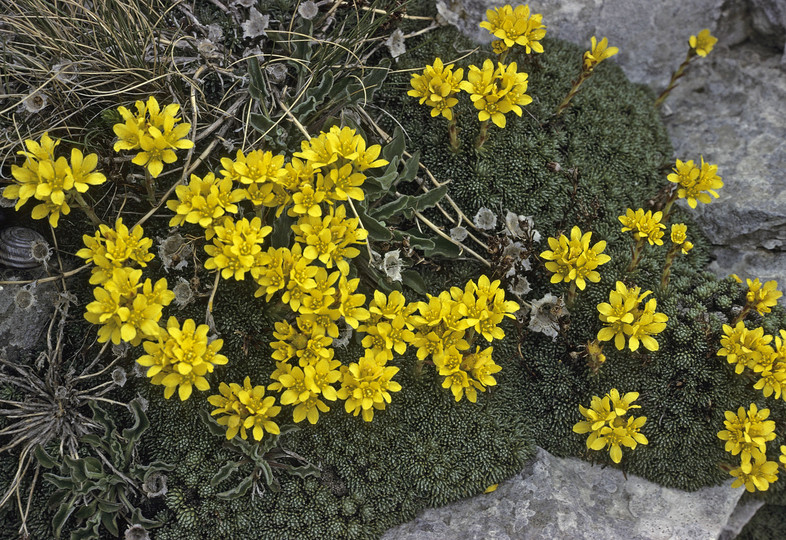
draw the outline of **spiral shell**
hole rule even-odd
[[[46,242],[43,236],[30,228],[14,226],[0,230],[0,265],[10,268],[21,269],[28,269],[37,267],[41,264],[33,258],[32,247],[35,243]]]

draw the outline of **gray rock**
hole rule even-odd
[[[764,505],[764,502],[759,500],[743,499],[738,504],[729,518],[720,535],[718,540],[731,540],[735,539],[745,526],[752,518],[760,507]]]
[[[759,38],[763,40],[767,45],[783,50],[784,44],[786,44],[786,0],[750,0],[750,10],[753,29],[760,34]]]
[[[650,540],[683,538],[716,540],[745,489],[731,489],[731,479],[725,485],[701,489],[693,493],[662,487],[631,475],[626,479],[621,470],[590,465],[582,460],[557,458],[539,448],[536,458],[519,474],[501,484],[496,491],[459,502],[446,507],[426,510],[413,521],[390,530],[383,536],[383,540],[537,540],[597,538],[627,540]]]
[[[0,291],[0,347],[5,348],[8,360],[14,361],[20,351],[31,349],[39,345],[54,312],[54,303],[57,291],[55,285],[51,282],[36,286],[26,285],[3,285]],[[16,279],[20,276],[7,274],[9,282]],[[4,273],[0,273],[0,280],[5,280]]]
[[[717,164],[724,183],[719,199],[707,205],[700,204],[693,212],[712,243],[716,245],[713,268],[720,276],[735,272],[742,277],[776,279],[779,284],[786,284],[786,149],[786,116],[783,105],[786,101],[786,73],[777,54],[755,43],[746,43],[732,48],[722,47],[691,67],[691,71],[666,102],[671,114],[665,119],[675,147],[676,158],[698,160],[701,154],[708,161]]]

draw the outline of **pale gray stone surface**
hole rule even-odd
[[[34,347],[39,343],[47,328],[54,310],[54,302],[56,291],[55,285],[47,283],[33,287],[25,287],[17,285],[4,285],[0,293],[0,348],[5,348],[8,360],[14,360],[19,352]],[[17,303],[17,295],[23,288],[33,296],[34,300],[33,304],[23,309]],[[0,280],[14,280],[20,277],[20,273],[0,272]]]
[[[745,526],[753,517],[759,508],[764,505],[763,501],[748,499],[742,499],[738,504],[729,518],[720,535],[718,540],[733,540],[742,530]]]
[[[711,268],[720,274],[736,273],[745,278],[777,279],[779,284],[786,284],[786,156],[786,66],[781,64],[779,55],[752,41],[733,48],[721,47],[701,62],[691,67],[691,71],[667,102],[670,114],[665,118],[678,158],[697,160],[703,153],[705,160],[717,164],[725,185],[719,192],[720,198],[708,205],[699,205],[694,212],[711,242],[717,246],[715,253],[717,259]]]
[[[538,540],[597,538],[608,540],[668,540],[672,539],[711,540],[717,539],[744,490],[730,488],[731,479],[723,485],[704,489],[691,493],[662,487],[630,474],[626,480],[621,470],[591,465],[581,460],[556,458],[544,450],[538,448],[537,457],[521,473],[501,484],[496,491],[439,508],[425,511],[413,521],[390,530],[383,536],[383,540]]]

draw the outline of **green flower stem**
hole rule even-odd
[[[663,216],[660,222],[664,224],[667,224],[670,216],[673,205],[677,198],[677,190],[675,189],[671,194],[664,207],[663,212]]]
[[[668,86],[658,97],[654,103],[654,107],[658,107],[663,103],[670,93],[677,85],[677,81],[684,76],[684,73],[690,62],[696,55],[695,49],[691,48],[689,50],[685,60],[680,65],[676,71],[672,75]]]
[[[216,273],[214,282],[209,299],[207,306],[206,315],[206,322],[210,321],[212,317],[213,304],[220,279],[221,273],[220,269]]]
[[[458,153],[460,144],[458,137],[458,132],[457,121],[455,111],[452,118],[449,122],[448,131],[449,133],[451,150]]]
[[[668,286],[670,276],[671,268],[678,252],[681,249],[679,244],[673,244],[667,253],[665,262],[662,274],[661,285],[661,289],[665,290]]]
[[[572,99],[578,92],[581,86],[586,79],[588,79],[592,72],[583,69],[578,79],[574,81],[570,91],[559,106],[555,114],[557,117],[569,106]]]
[[[147,197],[152,206],[156,206],[155,185],[153,177],[147,169],[145,169],[145,185],[147,193]]]
[[[93,210],[87,203],[79,192],[73,191],[74,199],[79,205],[81,209],[89,218],[95,227],[97,227],[104,223],[98,217]]]
[[[626,270],[626,274],[632,272],[637,266],[646,241],[644,238],[638,238],[631,261],[629,265]]]
[[[571,281],[566,300],[566,308],[572,309],[575,302],[576,294],[576,280]]]
[[[475,144],[475,148],[478,149],[482,148],[482,147],[488,138],[488,134],[490,122],[489,120],[484,120],[486,121],[481,122],[480,131],[476,140]]]
[[[748,301],[742,310],[732,322],[731,325],[733,328],[739,322],[743,320],[751,310],[754,305]]]

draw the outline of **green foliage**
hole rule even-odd
[[[315,466],[296,454],[278,445],[280,437],[297,430],[297,426],[290,425],[280,428],[280,435],[266,434],[262,441],[248,441],[236,436],[225,443],[243,458],[238,461],[227,461],[210,480],[210,486],[216,487],[223,483],[230,481],[235,484],[231,489],[215,494],[220,499],[230,500],[244,497],[251,487],[255,493],[262,494],[264,490],[257,481],[262,480],[266,486],[274,492],[279,492],[281,488],[279,481],[273,476],[272,467],[284,470],[293,475],[304,477],[316,475],[319,471]],[[215,421],[206,411],[202,410],[199,417],[212,434],[225,440],[226,430]],[[253,468],[251,474],[243,477],[239,482],[231,479],[240,468],[249,463]]]
[[[102,435],[86,435],[81,438],[82,448],[89,449],[90,455],[83,457],[64,456],[60,464],[39,445],[35,450],[35,456],[40,466],[49,469],[56,468],[60,474],[44,473],[44,478],[58,489],[49,500],[49,506],[57,509],[52,522],[54,537],[59,538],[64,530],[71,530],[71,540],[98,538],[101,526],[112,535],[119,536],[118,515],[128,523],[152,527],[162,525],[157,521],[146,518],[133,501],[139,498],[142,483],[146,482],[151,475],[173,469],[172,465],[159,461],[154,461],[146,465],[138,464],[134,458],[135,446],[150,425],[139,400],[129,402],[129,408],[134,417],[134,425],[119,432],[115,421],[100,407],[92,402],[93,420],[105,430]],[[81,526],[78,530],[66,525],[72,516]]]
[[[354,21],[348,20],[336,25],[342,28],[340,35],[329,36],[324,40],[313,39],[313,22],[297,17],[292,20],[292,32],[271,32],[273,47],[272,55],[278,61],[267,64],[281,70],[290,90],[287,96],[278,95],[282,80],[272,81],[269,72],[263,69],[256,57],[247,60],[250,80],[249,92],[260,106],[260,112],[250,114],[250,124],[261,133],[268,148],[279,152],[298,147],[303,134],[290,126],[293,117],[311,132],[323,129],[327,120],[341,111],[356,106],[365,106],[372,101],[375,93],[381,86],[389,71],[390,60],[386,59],[373,66],[359,66],[356,61],[366,48],[365,38],[387,22],[387,17],[381,17],[368,9]],[[344,62],[344,69],[335,70],[335,63]],[[340,43],[329,38],[340,38]]]

